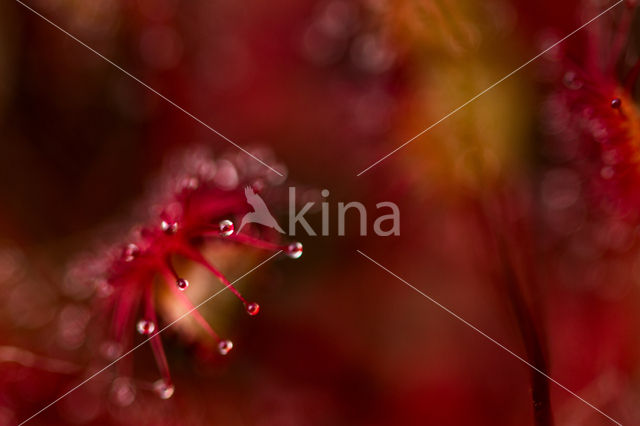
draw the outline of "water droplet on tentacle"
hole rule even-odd
[[[178,289],[182,291],[186,290],[189,285],[189,283],[186,279],[182,278],[178,278],[176,281],[176,285],[178,288]]]
[[[296,242],[288,245],[286,249],[286,254],[291,258],[296,259],[301,257],[303,252],[303,246],[300,242]]]
[[[164,233],[168,235],[172,235],[176,233],[178,229],[179,226],[177,222],[173,221],[169,221],[163,220],[161,223],[161,228]]]
[[[233,342],[229,340],[223,340],[219,342],[218,346],[218,350],[221,355],[226,355],[232,350],[233,346]]]
[[[260,307],[258,303],[252,302],[253,303],[249,303],[246,307],[246,310],[249,315],[254,316],[258,314],[260,310]]]
[[[122,258],[123,256],[124,261],[129,262],[133,261],[139,254],[140,250],[138,246],[134,244],[129,244],[124,248]]]
[[[620,98],[616,98],[611,101],[611,107],[614,109],[620,109],[622,104],[622,102]]]
[[[152,321],[145,319],[141,319],[137,324],[136,328],[137,328],[138,333],[142,335],[147,335],[152,334],[155,330],[155,325]]]
[[[224,220],[219,223],[219,227],[220,235],[224,237],[226,237],[232,235],[234,231],[234,224],[229,220]]]
[[[173,384],[169,383],[162,379],[160,379],[153,384],[154,391],[161,399],[165,400],[170,398],[174,395],[175,387]]]

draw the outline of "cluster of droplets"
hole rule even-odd
[[[302,255],[303,247],[299,242],[280,244],[255,237],[246,232],[238,233],[232,219],[250,211],[242,187],[249,187],[256,192],[261,192],[268,184],[276,185],[283,181],[281,177],[242,157],[232,155],[213,161],[204,151],[194,151],[181,158],[173,158],[163,179],[158,182],[155,191],[151,192],[146,203],[141,204],[138,214],[140,221],[154,224],[148,227],[133,225],[126,245],[119,245],[99,250],[107,255],[95,260],[98,267],[91,267],[87,272],[95,284],[96,294],[107,300],[106,306],[111,310],[114,322],[111,328],[111,339],[102,345],[102,354],[111,360],[118,359],[126,349],[127,331],[132,329],[149,342],[162,378],[153,384],[153,390],[162,399],[171,398],[174,390],[160,336],[163,331],[156,316],[155,299],[156,286],[164,284],[214,342],[219,354],[227,356],[235,346],[231,340],[220,338],[185,295],[191,283],[174,268],[173,258],[177,256],[203,266],[240,300],[248,316],[256,316],[261,310],[259,303],[246,301],[230,281],[207,260],[198,248],[212,238],[284,254],[295,260]],[[128,405],[135,397],[135,387],[130,379],[119,376],[113,383],[112,394],[120,405]],[[273,164],[284,174],[286,169],[262,150],[255,155]]]
[[[358,2],[352,2],[344,0],[330,0],[319,3],[301,39],[302,43],[301,49],[304,56],[312,63],[325,66],[336,64],[345,60],[356,70],[369,74],[380,74],[390,70],[396,58],[396,52],[380,29],[372,22],[367,22],[366,16],[375,14],[366,11],[364,7],[359,7]]]
[[[156,324],[151,320],[147,318],[142,318],[137,322],[136,327],[137,332],[143,336],[152,336],[157,330]],[[280,248],[287,256],[293,259],[297,259],[301,257],[303,253],[303,245],[299,242],[293,242]],[[173,386],[163,379],[155,383],[154,388],[162,399],[168,399],[173,393]],[[219,222],[217,226],[217,231],[220,237],[228,237],[232,236],[235,230],[235,226],[231,220],[226,219]],[[125,248],[123,254],[123,259],[126,262],[131,262],[139,255],[140,249],[134,244],[128,244]],[[178,229],[178,222],[174,221],[170,222],[163,220],[160,226],[161,230],[167,235],[174,235]],[[182,292],[186,290],[189,286],[189,280],[179,276],[171,266],[169,269],[174,276],[177,289]],[[248,316],[256,316],[260,311],[260,305],[255,302],[248,302],[241,298]],[[233,348],[233,341],[226,339],[219,341],[217,348],[220,355],[227,355]]]
[[[606,212],[630,216],[639,216],[631,211],[640,207],[640,197],[635,189],[640,178],[640,116],[631,96],[629,82],[626,87],[619,84],[613,77],[569,70],[565,73],[562,81],[565,89],[555,94],[550,98],[547,121],[552,134],[561,135],[563,143],[555,145],[561,160],[571,160],[575,166],[583,169],[583,175],[591,184],[594,199]]]
[[[549,166],[542,177],[540,189],[544,220],[555,235],[552,244],[558,244],[558,236],[569,245],[568,253],[582,260],[611,255],[615,257],[630,250],[637,238],[636,226],[640,221],[640,194],[637,190],[640,180],[640,115],[634,95],[640,68],[640,59],[633,64],[628,60],[634,57],[627,52],[632,13],[625,11],[618,21],[610,26],[617,34],[601,33],[619,42],[611,44],[592,43],[599,36],[595,35],[583,46],[587,60],[582,63],[573,48],[560,46],[549,65],[557,72],[549,74],[557,79],[543,111],[545,127],[552,141],[543,151]],[[594,272],[585,267],[583,282],[593,281]],[[632,10],[636,5],[627,3]],[[607,51],[599,51],[601,45]]]

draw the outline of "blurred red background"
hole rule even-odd
[[[601,2],[323,0],[248,2],[155,0],[78,2],[77,0],[31,1],[28,5],[118,65],[120,70],[17,2],[0,4],[0,200],[0,424],[17,425],[109,362],[100,356],[100,322],[92,305],[93,293],[66,280],[68,263],[94,246],[105,227],[124,223],[165,163],[183,151],[204,146],[219,155],[240,154],[232,145],[121,71],[125,70],[243,147],[267,147],[289,172],[281,187],[294,186],[312,195],[327,188],[332,210],[330,236],[296,236],[306,247],[299,261],[274,261],[237,285],[262,305],[260,315],[250,319],[228,294],[201,309],[214,327],[232,336],[237,348],[226,359],[203,350],[171,329],[162,337],[177,391],[165,402],[148,390],[157,373],[148,346],[136,351],[133,372],[136,399],[122,406],[112,400],[113,367],[32,419],[30,424],[433,425],[600,425],[611,420],[541,375],[361,255],[359,249],[622,424],[640,424],[637,225],[589,205],[588,180],[555,153],[567,138],[550,130],[547,102],[564,72],[562,54],[581,67],[592,53],[587,39],[597,38],[606,47],[620,30],[630,37],[614,76],[627,72],[638,56],[638,25],[623,28],[625,14],[631,19],[636,11],[622,5],[361,176],[355,175],[609,6]],[[350,215],[345,236],[337,236],[335,205],[358,200],[368,207],[370,232],[378,201],[394,201],[401,209],[401,236],[357,235],[358,219]],[[239,277],[263,258],[254,251],[221,249],[211,255],[223,259],[230,279]],[[269,206],[285,221],[288,206],[280,197]],[[306,215],[315,230],[322,226],[318,211]]]

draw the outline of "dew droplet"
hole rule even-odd
[[[160,379],[153,384],[153,388],[156,393],[161,399],[165,400],[170,398],[174,395],[175,387],[173,384],[169,383],[162,379]]]
[[[613,178],[615,173],[614,169],[610,166],[606,166],[602,168],[600,174],[602,178],[608,180]]]
[[[111,389],[111,396],[114,402],[118,405],[123,407],[131,405],[135,399],[135,388],[132,383],[128,378],[121,377],[114,380]]]
[[[115,342],[108,341],[103,343],[102,343],[99,350],[104,358],[110,360],[114,360],[119,357],[122,353],[122,347],[119,343]]]
[[[219,227],[220,235],[226,237],[232,235],[234,231],[234,224],[229,220],[224,220],[219,223]]]
[[[295,259],[300,258],[303,252],[303,246],[300,242],[296,242],[288,245],[286,249],[286,254],[291,258]]]
[[[183,291],[186,290],[189,285],[189,283],[186,279],[182,278],[178,278],[176,282],[176,284],[179,290]]]
[[[621,108],[622,102],[620,98],[616,98],[611,101],[611,107],[615,109],[619,109]]]
[[[233,342],[229,340],[223,340],[219,342],[218,346],[218,350],[221,355],[226,355],[232,350],[233,346]]]
[[[126,246],[123,252],[123,257],[124,261],[129,262],[133,261],[138,255],[139,255],[140,251],[139,247],[135,244],[130,243]]]
[[[564,74],[563,81],[564,85],[568,88],[572,90],[577,90],[581,88],[582,87],[582,83],[578,78],[575,72],[573,71],[569,71]]]
[[[96,282],[95,286],[97,295],[100,297],[104,298],[108,297],[113,293],[114,289],[112,285],[106,280],[102,279],[101,279]]]
[[[143,335],[147,335],[152,334],[155,330],[155,324],[151,321],[146,319],[142,319],[138,321],[137,326],[137,332]]]
[[[249,303],[246,307],[246,310],[249,315],[254,316],[258,314],[260,310],[260,307],[258,303],[252,302],[253,303]]]
[[[233,163],[228,160],[221,160],[214,166],[214,170],[217,169],[214,179],[214,183],[219,187],[226,190],[230,190],[236,188],[239,182],[239,178],[237,170]]]
[[[377,35],[371,34],[365,34],[356,38],[353,43],[351,50],[351,55],[353,63],[362,70],[373,73],[381,73],[389,69],[393,64],[395,57],[395,53],[387,42]]]
[[[192,177],[186,177],[180,180],[178,184],[178,189],[184,191],[190,191],[197,189],[199,185],[199,180],[195,177],[190,176]]]
[[[176,233],[178,229],[178,223],[174,221],[169,221],[163,220],[161,223],[161,228],[164,233],[168,235],[171,235]]]

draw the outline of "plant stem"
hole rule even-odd
[[[548,365],[543,344],[533,316],[524,298],[516,272],[510,259],[504,241],[499,240],[499,254],[504,283],[512,309],[517,321],[519,331],[525,347],[527,358],[535,367],[544,372],[548,372]],[[551,408],[549,383],[546,377],[531,368],[530,373],[534,418],[535,426],[553,426],[553,419]]]

